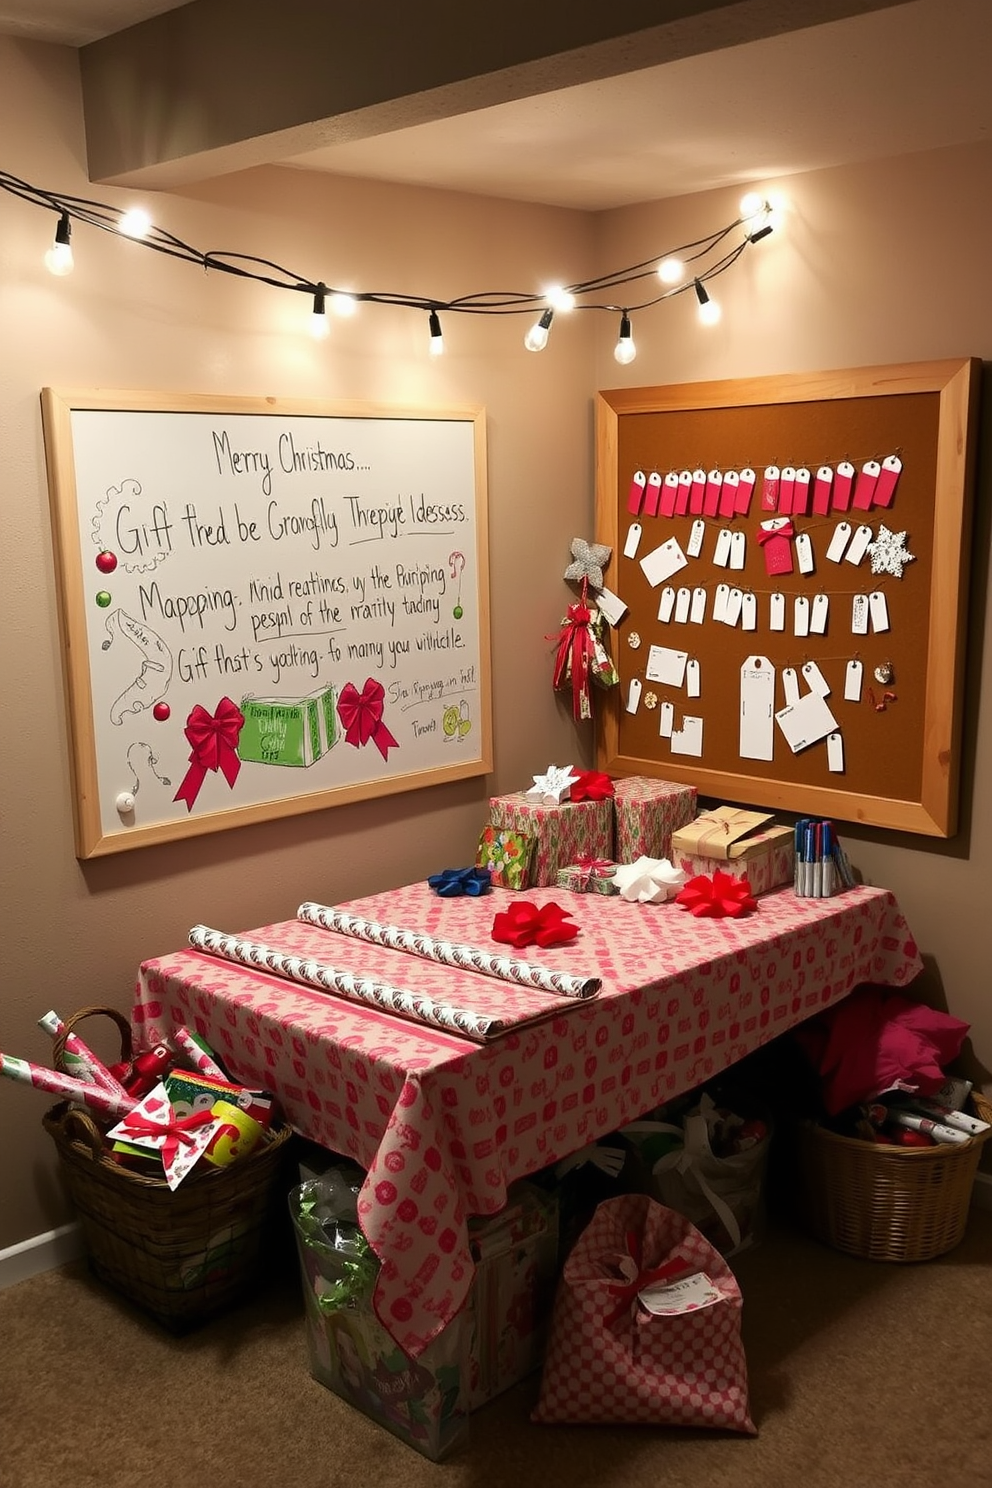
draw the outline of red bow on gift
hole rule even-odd
[[[184,1116],[170,1116],[166,1121],[159,1121],[135,1112],[128,1115],[117,1135],[122,1139],[165,1134],[166,1139],[160,1150],[164,1169],[168,1169],[173,1161],[181,1143],[191,1145],[193,1139],[189,1134],[190,1130],[203,1126],[216,1120],[209,1109],[201,1109]]]
[[[561,689],[570,679],[572,688],[573,716],[577,721],[591,717],[591,706],[589,682],[590,670],[595,654],[594,640],[590,626],[593,612],[584,602],[568,605],[565,624],[554,638],[557,646],[553,676],[553,688]]]
[[[238,776],[241,762],[236,752],[241,730],[245,722],[244,716],[232,700],[225,695],[218,704],[213,716],[197,704],[188,716],[184,732],[192,750],[189,756],[190,766],[173,800],[185,800],[188,811],[192,810],[207,771],[221,770],[232,789]]]
[[[739,879],[716,869],[711,876],[700,875],[689,880],[675,897],[675,902],[697,917],[738,917],[758,907],[748,879]]]
[[[613,798],[615,793],[613,781],[607,774],[593,770],[575,772],[578,777],[570,788],[570,797],[571,802],[592,801],[599,801]]]
[[[361,695],[351,682],[342,689],[336,708],[343,725],[347,742],[356,747],[362,747],[370,741],[374,743],[384,760],[388,760],[388,749],[399,745],[382,720],[384,692],[383,685],[371,677],[366,680]]]
[[[545,947],[570,941],[579,933],[579,927],[570,921],[568,914],[555,903],[549,903],[540,907],[526,901],[517,901],[508,910],[495,915],[492,931],[492,939],[520,948],[532,943]]]
[[[604,1321],[608,1327],[625,1313],[643,1289],[659,1282],[673,1279],[692,1269],[686,1260],[676,1257],[652,1268],[643,1268],[641,1240],[637,1232],[629,1231],[626,1238],[628,1249],[638,1273],[632,1281],[620,1283],[611,1283],[607,1289],[618,1299],[614,1308]]]

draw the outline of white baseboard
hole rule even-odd
[[[0,1290],[36,1275],[79,1258],[84,1250],[79,1223],[71,1223],[38,1235],[0,1251]]]
[[[975,1207],[992,1210],[992,1174],[981,1171],[976,1174],[972,1198],[972,1203]]]

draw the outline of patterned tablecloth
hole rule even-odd
[[[790,888],[761,897],[757,912],[740,919],[695,919],[673,904],[646,905],[546,888],[443,900],[420,883],[348,903],[351,913],[454,941],[492,948],[493,915],[516,899],[560,903],[582,928],[570,944],[520,952],[528,961],[603,979],[600,995],[562,1008],[556,998],[546,1017],[483,1045],[190,949],[147,961],[139,970],[134,1011],[135,1045],[147,1049],[182,1022],[207,1039],[236,1079],[274,1091],[293,1127],[369,1170],[358,1206],[363,1230],[382,1263],[374,1303],[383,1322],[407,1351],[416,1355],[464,1303],[472,1277],[466,1217],[500,1210],[510,1181],[550,1164],[690,1089],[864,982],[903,987],[923,969],[917,948],[892,893],[864,886],[825,900],[797,899]],[[372,975],[440,999],[452,996],[452,980],[474,975],[295,920],[243,932],[257,942]],[[496,1004],[505,984],[475,975]],[[506,986],[506,994],[546,997]]]

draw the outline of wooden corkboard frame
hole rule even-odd
[[[596,537],[613,550],[605,581],[627,605],[627,613],[608,637],[621,685],[599,695],[596,747],[597,767],[617,776],[640,774],[692,783],[707,797],[940,837],[956,832],[970,522],[977,427],[979,359],[969,358],[783,376],[601,391],[596,404]],[[816,573],[768,579],[755,532],[769,513],[760,509],[761,473],[766,465],[859,464],[897,452],[904,463],[892,508],[853,513],[854,520],[906,532],[914,559],[898,578],[823,560],[831,526],[849,513],[797,517],[796,530],[810,529],[816,554]],[[706,586],[710,596],[704,625],[672,625],[657,619],[660,589],[649,586],[639,559],[673,535],[685,550],[693,518],[640,516],[642,539],[635,557],[624,557],[632,473],[701,468],[754,469],[759,477],[748,517],[708,519],[703,554],[670,582]],[[813,659],[832,683],[831,705],[844,738],[845,773],[829,773],[822,745],[792,754],[776,727],[774,761],[741,760],[738,753],[739,667],[753,653],[768,655],[778,670]],[[625,710],[630,680],[643,675],[651,644],[680,647],[699,659],[704,685],[699,699],[647,682],[681,714],[699,713],[705,719],[702,757],[675,756],[658,733],[658,712]],[[714,584],[729,575],[711,564],[715,526],[743,527],[747,535],[747,568],[732,581],[758,595],[760,625],[754,634],[709,619]],[[831,618],[825,637],[769,633],[765,597],[773,588],[784,592],[789,613],[794,595],[828,592]],[[850,635],[850,595],[878,587],[885,591],[891,626],[886,634]],[[885,659],[895,663],[894,700],[880,713],[869,700],[874,668]],[[860,659],[865,668],[861,703],[842,702],[844,657]],[[776,710],[785,702],[777,677]],[[641,637],[636,650],[628,643],[632,631]]]

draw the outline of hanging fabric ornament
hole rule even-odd
[[[558,634],[546,638],[554,641],[556,646],[553,682],[556,691],[571,687],[573,717],[578,722],[592,717],[590,682],[606,687],[618,684],[619,677],[601,638],[602,618],[598,609],[587,602],[587,583],[583,582],[582,598],[569,606]]]

